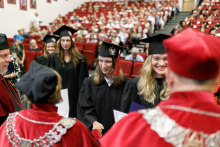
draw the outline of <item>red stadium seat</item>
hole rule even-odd
[[[14,43],[14,38],[7,38],[9,44],[10,43]]]
[[[9,50],[11,47],[14,43],[8,43],[9,45]]]
[[[205,33],[208,34],[209,34],[209,29],[205,29]]]
[[[97,44],[95,43],[85,43],[85,46],[84,51],[92,51],[93,53],[93,61],[95,59],[95,55],[97,47]]]
[[[84,42],[87,42],[87,39],[89,38],[83,38]]]
[[[47,30],[47,26],[41,26],[42,31],[43,29]]]
[[[40,56],[44,53],[42,51],[36,51],[36,57]]]
[[[34,51],[25,51],[25,62],[24,60],[25,74],[29,69],[29,67],[32,61],[35,60],[36,54],[36,52]]]
[[[105,41],[110,42],[111,42],[111,39],[105,39]]]
[[[31,39],[35,39],[35,36],[31,35],[33,36],[30,36]]]
[[[30,46],[29,44],[23,44],[25,50],[28,50]]]
[[[144,63],[145,62],[140,62],[136,61],[133,67],[132,75],[131,76],[132,78],[136,77],[140,75],[140,71]]]
[[[36,41],[38,41],[41,36],[35,36]]]
[[[133,62],[129,60],[126,60],[120,59],[120,66],[123,72],[123,74],[129,78],[130,78],[131,73],[133,64]]]
[[[23,43],[26,44],[28,44],[30,41],[30,39],[26,38],[25,38]]]
[[[43,49],[43,45],[42,44],[38,44],[38,47],[42,50]]]
[[[83,51],[84,49],[84,43],[82,42],[75,42],[75,44],[78,50],[79,50]]]
[[[139,52],[141,53],[137,53],[142,56],[144,60],[145,60],[147,56],[146,53],[145,53]]]
[[[94,53],[91,51],[84,51],[83,54],[85,57],[86,58],[89,70],[91,69],[91,65],[93,64],[95,60],[94,59]]]

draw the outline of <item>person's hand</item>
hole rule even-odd
[[[96,129],[98,129],[101,136],[102,132],[103,128],[104,130],[104,126],[100,123],[96,121],[93,123],[93,130]]]
[[[10,77],[7,75],[5,75],[4,78],[8,79]]]
[[[24,64],[22,62],[21,66],[24,67]]]
[[[18,63],[22,65],[23,64],[22,61],[18,61]]]

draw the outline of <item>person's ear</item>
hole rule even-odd
[[[167,67],[165,70],[165,74],[169,87],[172,87],[174,82],[173,79],[173,75],[169,68]]]

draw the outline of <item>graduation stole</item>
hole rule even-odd
[[[215,132],[217,133],[210,134],[206,134],[202,132],[200,132],[187,128],[182,127],[178,124],[161,110],[158,106],[153,109],[142,110],[138,111],[143,114],[143,117],[151,127],[151,129],[157,133],[162,139],[163,137],[165,141],[171,144],[176,147],[203,147],[220,146],[219,135],[220,137],[220,131]],[[182,110],[188,112],[191,110],[192,113],[200,113],[198,112],[205,113],[201,110],[178,106],[173,106],[175,107],[179,107],[178,110]],[[211,112],[207,112],[207,114],[203,114],[209,116],[220,117],[220,114],[218,113]]]

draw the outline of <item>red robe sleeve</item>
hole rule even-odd
[[[0,80],[1,97],[0,100],[0,116],[4,116],[9,114],[7,113],[11,113],[16,111],[14,104],[11,97],[8,92],[7,89],[6,90],[4,83],[3,85],[3,80]]]
[[[73,146],[80,147],[97,147],[101,146],[97,143],[96,139],[98,139],[101,137],[99,136],[98,138],[97,131],[99,130],[94,130],[93,134],[85,125],[80,122],[81,121],[76,120],[76,124],[68,131],[67,132],[62,138],[62,147],[68,147],[72,144]],[[97,136],[94,136],[95,135]]]
[[[147,122],[143,117],[143,114],[136,112],[132,112],[121,120],[104,135],[100,140],[101,147],[134,147],[136,146],[141,147],[154,146],[158,146],[158,141],[161,147],[171,147],[172,145],[164,141],[164,139],[159,137],[155,132],[151,130],[150,126]]]
[[[93,135],[95,140],[99,140],[101,137],[100,138],[100,134],[98,130],[99,129],[95,129],[92,131],[92,135]]]

